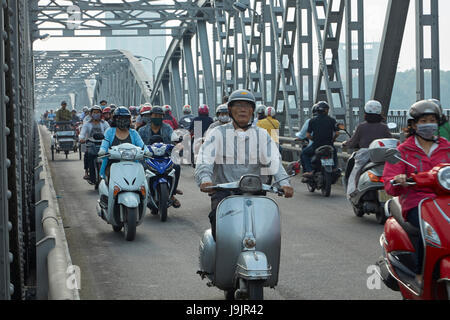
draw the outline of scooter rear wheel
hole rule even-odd
[[[121,231],[123,226],[112,226],[114,232],[120,232]]]
[[[326,172],[324,172],[323,175],[323,186],[321,190],[323,196],[328,197],[329,197],[331,192],[332,178],[332,173]]]
[[[168,198],[169,194],[168,185],[166,184],[160,184],[159,187],[159,204],[158,202],[159,207],[160,219],[163,223],[167,220],[168,202]]]

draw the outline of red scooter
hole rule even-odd
[[[379,273],[384,283],[391,289],[395,291],[400,291],[404,299],[426,300],[435,299],[450,299],[450,163],[445,163],[434,167],[431,171],[412,174],[406,183],[412,187],[433,189],[436,195],[435,199],[424,198],[419,205],[419,212],[420,230],[403,219],[400,204],[397,197],[385,203],[385,213],[390,216],[385,223],[384,232],[380,238],[380,244],[383,249],[383,255],[376,264],[380,267]],[[424,255],[422,268],[423,280],[422,286],[417,285],[414,272],[415,260],[415,251],[413,244],[419,235],[421,232],[424,243]],[[400,160],[414,167],[402,159],[397,154],[386,161],[394,164]],[[393,157],[398,159],[393,161]]]

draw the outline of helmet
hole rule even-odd
[[[158,106],[155,106],[151,108],[150,114],[159,114],[164,115],[164,112],[162,107]]]
[[[276,115],[276,111],[275,108],[274,108],[270,106],[268,106],[265,110],[265,115],[268,116],[274,117]]]
[[[243,89],[240,89],[233,91],[229,97],[227,104],[228,104],[228,107],[232,107],[233,103],[236,101],[246,101],[252,104],[253,110],[255,110],[256,106],[256,100],[252,92],[248,90]]]
[[[67,105],[67,102],[66,101],[62,101],[61,103],[61,107],[63,105]]]
[[[329,108],[329,106],[327,102],[325,101],[320,101],[313,106],[315,106],[318,113],[325,113]]]
[[[317,105],[313,105],[311,109],[311,112],[313,116],[316,116],[318,112],[317,109]]]
[[[421,117],[425,115],[431,114],[435,115],[438,121],[441,119],[442,115],[438,105],[435,103],[428,100],[422,100],[415,103],[410,107],[409,112],[410,116],[416,121]]]
[[[84,106],[82,110],[83,110],[84,114],[85,113],[89,111],[89,107],[88,106]]]
[[[117,108],[116,108],[113,115],[114,118],[121,116],[131,117],[131,112],[125,106],[121,106]]]
[[[94,110],[97,110],[101,112],[102,112],[103,109],[99,106],[97,105],[95,105],[91,107],[90,110],[91,114]]]
[[[205,115],[209,114],[209,107],[205,104],[201,105],[200,105],[198,109],[198,113],[201,114],[207,114]]]
[[[152,108],[153,107],[149,104],[145,104],[141,107],[140,111],[140,115],[149,114],[151,112]]]
[[[163,108],[164,112],[166,113],[172,110],[171,106],[169,105],[164,105]]]
[[[188,114],[192,113],[192,109],[190,105],[184,105],[182,109],[183,113],[190,113]]]
[[[111,113],[112,112],[111,107],[106,107],[103,109],[103,113]]]
[[[374,114],[381,115],[382,107],[381,103],[375,100],[369,100],[366,104],[364,108],[364,112],[368,114]]]
[[[431,98],[433,99],[428,99],[428,101],[433,102],[440,108],[440,109],[442,113],[442,107],[441,102],[437,99]]]
[[[217,117],[219,113],[228,113],[228,108],[226,104],[223,104],[219,105],[216,109],[216,115]]]
[[[259,105],[256,109],[256,114],[265,114],[266,106],[264,105]]]

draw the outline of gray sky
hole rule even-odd
[[[34,50],[101,50],[105,49],[105,38],[51,38],[46,41],[37,40],[34,44]],[[388,0],[364,0],[365,12],[365,42],[379,42],[381,38]],[[405,31],[399,63],[398,70],[402,71],[415,68],[415,1],[411,1],[407,23]],[[440,64],[441,70],[450,70],[450,43],[447,39],[447,34],[450,30],[450,0],[439,0],[440,15],[439,19],[440,45]],[[340,41],[345,41],[344,35]],[[170,37],[166,43],[170,44]],[[317,57],[317,51],[313,54]],[[317,66],[317,59],[314,64]]]

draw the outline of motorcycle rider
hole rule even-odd
[[[402,144],[397,147],[400,152],[402,159],[415,166],[417,172],[423,172],[431,170],[434,166],[441,163],[450,162],[450,142],[439,136],[438,126],[442,115],[438,106],[434,102],[423,100],[413,104],[410,108],[409,113],[412,119],[407,138]],[[402,207],[402,217],[417,228],[420,228],[419,215],[419,210],[418,206],[421,200],[428,198],[435,198],[436,196],[432,189],[418,189],[414,187],[408,187],[407,182],[407,178],[416,170],[403,162],[399,162],[395,164],[386,163],[384,169],[383,176],[386,192],[393,196],[399,196],[399,200]],[[423,281],[422,274],[422,269],[424,249],[422,236],[419,231],[418,241],[413,244],[416,251],[416,266],[415,270],[417,283],[420,287]],[[391,179],[400,186],[394,186],[390,183]]]
[[[102,112],[102,116],[103,120],[107,122],[110,126],[111,120],[112,122],[111,115],[111,109],[108,105],[108,107],[105,107]]]
[[[108,123],[101,119],[102,114],[102,110],[100,106],[95,106],[91,108],[91,120],[83,125],[79,137],[81,143],[86,143],[86,139],[93,137],[94,134],[99,133],[105,134],[105,131],[110,127]],[[90,179],[87,181],[91,184],[95,184],[96,180],[95,173],[95,159],[97,155],[96,150],[91,147],[87,147],[86,151],[84,155],[85,159],[85,175],[84,179]]]
[[[144,148],[146,156],[151,154],[136,130],[130,128],[131,126],[131,114],[127,107],[121,106],[116,108],[113,115],[113,119],[111,127],[104,133],[105,138],[102,142],[98,156],[102,156],[106,154],[109,148],[124,143],[130,143],[141,148]],[[100,175],[103,178],[109,177],[109,171],[112,161],[109,161],[108,158],[104,158],[101,166]]]
[[[213,236],[215,240],[215,231],[216,209],[220,201],[231,194],[225,191],[212,192],[206,188],[212,185],[237,181],[245,174],[251,174],[262,175],[266,166],[270,164],[269,174],[274,175],[277,181],[288,176],[282,165],[281,157],[276,146],[265,130],[252,126],[255,108],[255,97],[250,91],[241,89],[233,92],[229,97],[227,105],[232,122],[217,127],[209,132],[204,143],[200,149],[196,163],[195,178],[200,190],[211,194],[211,211],[209,215]],[[293,190],[287,179],[279,182],[286,198],[292,197]],[[256,152],[238,152],[238,145],[250,148],[256,148]],[[234,146],[234,154],[223,154],[223,148],[226,144],[226,151],[230,150],[227,145]],[[234,143],[238,140],[243,140],[244,143]],[[223,164],[223,158],[227,158],[227,163]],[[227,141],[231,134],[232,141]],[[250,138],[256,143],[251,143]],[[246,163],[238,163],[242,161]]]
[[[226,104],[220,104],[216,109],[216,113],[217,121],[216,121],[210,125],[205,135],[207,135],[208,131],[209,131],[216,127],[227,123],[231,121],[229,114],[228,107]]]
[[[82,110],[81,118],[82,122],[86,116],[87,116],[89,112],[89,108],[88,106],[84,106]]]
[[[135,128],[137,130],[146,125],[149,121],[150,116],[150,112],[152,108],[152,106],[150,103],[146,103],[140,108],[139,115],[136,119]]]
[[[157,135],[161,136],[164,144],[172,144],[171,138],[172,136],[173,130],[168,124],[163,122],[164,111],[160,106],[155,106],[149,111],[142,116],[146,118],[150,116],[147,121],[145,126],[141,127],[138,132],[146,146],[149,145],[152,136]],[[179,182],[181,170],[181,166],[174,163],[175,175],[175,181],[174,190],[179,194],[184,194],[179,190],[177,188]],[[181,204],[177,198],[174,195],[171,199],[175,208],[179,208]]]
[[[105,100],[101,100],[100,103],[99,103],[102,110],[107,106],[107,101]]]
[[[200,105],[198,109],[198,116],[194,118],[190,125],[189,130],[192,133],[194,133],[195,123],[201,123],[202,137],[206,134],[205,133],[211,124],[214,122],[210,116],[209,118],[209,108],[205,103],[204,105]],[[194,138],[198,138],[200,137],[196,137]]]
[[[184,115],[180,118],[179,123],[180,128],[189,129],[190,126],[194,117],[194,115],[192,115],[192,107],[189,105],[184,105],[182,109],[183,114]]]
[[[315,104],[311,109],[311,111],[312,117],[307,119],[304,123],[300,131],[295,134],[298,140],[308,140],[308,141],[308,146],[312,145],[312,140],[309,140],[307,138],[306,133],[307,135],[307,130],[310,122],[312,118],[316,117],[318,115],[317,111],[317,107]],[[301,166],[304,167],[304,165]]]
[[[269,106],[265,109],[264,113],[265,117],[261,119],[258,120],[257,125],[259,127],[265,129],[272,138],[277,145],[279,144],[279,139],[278,134],[280,125],[279,121],[274,118],[276,114],[276,109],[270,106]]]
[[[313,174],[311,159],[314,155],[316,149],[327,144],[333,146],[334,152],[334,162],[336,167],[337,161],[337,152],[333,145],[334,142],[339,134],[336,120],[328,115],[329,105],[324,101],[319,101],[316,105],[318,115],[309,122],[307,133],[307,138],[313,141],[313,143],[302,151],[301,156],[301,161],[304,166],[304,172],[303,177],[310,178]]]
[[[79,115],[78,117],[77,112],[74,108],[71,113],[72,114],[72,118],[71,119],[72,125],[75,125],[76,123],[81,121]]]
[[[66,101],[62,101],[61,103],[61,107],[56,113],[56,122],[63,121],[71,121],[72,117],[72,115],[70,111],[65,107],[67,107],[67,103]]]
[[[256,116],[253,122],[253,125],[256,126],[258,121],[266,118],[265,112],[266,108],[266,106],[264,105],[260,105],[255,109]]]
[[[173,116],[171,110],[172,112],[172,108],[170,105],[166,105],[163,107],[164,113],[163,122],[166,123],[171,126],[173,130],[179,129],[178,128],[178,124],[177,120]]]
[[[365,121],[358,125],[352,137],[348,140],[344,142],[342,146],[352,149],[359,148],[355,156],[355,163],[351,173],[349,176],[347,186],[347,197],[350,198],[351,193],[355,191],[356,187],[357,179],[359,172],[369,161],[368,148],[372,141],[383,138],[391,138],[392,136],[387,125],[381,121],[385,120],[381,114],[382,110],[382,106],[380,102],[375,100],[369,100],[364,107],[364,113]]]

